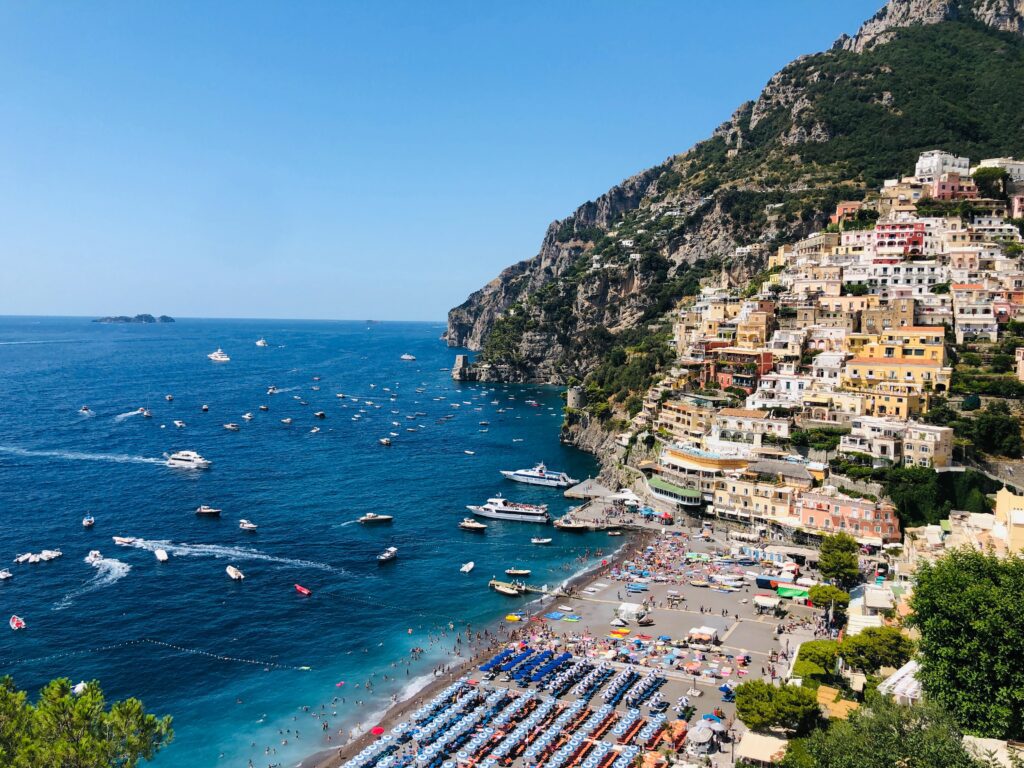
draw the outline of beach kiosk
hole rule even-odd
[[[623,621],[628,622],[638,622],[647,615],[647,610],[643,605],[635,603],[622,602],[616,610],[616,616]]]

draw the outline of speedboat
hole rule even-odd
[[[490,587],[501,594],[508,596],[518,596],[522,593],[519,585],[515,583],[503,582],[493,579],[489,583]]]
[[[387,548],[385,551],[377,555],[377,559],[379,563],[385,563],[396,559],[398,550],[393,546]]]
[[[245,577],[243,573],[236,567],[232,565],[228,565],[226,568],[226,572],[232,580],[243,580]]]
[[[115,544],[121,546],[130,546],[135,544],[139,540],[134,537],[129,537],[113,536],[112,539]]]
[[[261,411],[265,412],[269,410],[269,407],[266,405],[261,405],[257,408]]]
[[[200,409],[204,412],[208,412],[209,411],[209,407],[207,404],[203,404]]]
[[[495,497],[488,499],[486,504],[478,506],[471,505],[467,507],[474,515],[487,518],[547,524],[550,520],[546,505],[535,505],[511,502],[499,495]]]
[[[153,551],[156,558],[159,562],[164,562],[168,561],[169,557],[168,553],[163,549],[157,549]]]
[[[247,531],[253,531],[257,530],[258,526],[254,523],[246,519],[239,519],[239,529]]]
[[[267,389],[267,394],[270,395],[278,394],[279,392],[278,388],[276,386],[272,385]]]
[[[198,515],[215,516],[219,516],[223,510],[216,508],[214,508],[204,504],[196,508],[195,513]]]
[[[90,528],[94,526],[95,522],[94,518],[91,514],[87,514],[82,521],[82,526],[86,528]]]
[[[569,476],[564,472],[557,472],[549,471],[543,462],[530,469],[511,470],[502,470],[501,474],[507,479],[522,483],[552,487],[566,487],[577,484],[577,480]]]
[[[212,462],[204,458],[194,451],[188,450],[178,451],[169,455],[165,454],[167,461],[167,466],[175,468],[194,469],[206,469],[210,467]]]
[[[464,450],[464,454],[471,456],[475,455],[475,452],[471,450]]]
[[[88,554],[84,560],[86,563],[93,564],[103,559],[102,553],[98,550],[91,550]]]
[[[369,512],[358,518],[357,522],[364,524],[389,523],[393,522],[393,516],[389,515],[379,515],[373,512]]]
[[[222,426],[229,431],[238,431],[241,429],[237,423],[227,423]]]
[[[56,559],[62,556],[63,554],[61,550],[52,550],[44,549],[39,553],[38,558],[39,561],[45,562]]]
[[[310,433],[315,434],[320,432],[321,431],[319,427],[314,426],[310,429]]]
[[[255,344],[258,347],[269,347],[268,343],[265,338],[261,338],[256,341]]]
[[[568,517],[564,517],[555,521],[554,525],[557,529],[568,531],[581,532],[589,530],[589,526],[587,523],[575,520]]]
[[[12,578],[12,574],[10,570],[4,569],[0,571],[0,581],[7,580]]]
[[[550,538],[531,537],[531,543],[535,545],[543,545],[550,544],[553,540]]]
[[[379,442],[380,445],[385,446],[391,446],[392,442],[390,438],[380,438],[378,442]]]
[[[299,584],[294,584],[295,590],[300,594],[304,596],[309,596],[312,594],[311,590]]]
[[[509,576],[516,577],[525,577],[531,575],[531,569],[516,568],[512,567],[505,570],[505,574]]]
[[[167,402],[171,402],[175,399],[174,398],[172,394],[168,394],[166,396],[165,394],[165,399]]]
[[[336,398],[343,399],[345,399],[346,395],[343,393],[336,393]]]
[[[293,423],[293,419],[291,417],[287,417],[285,418],[280,420],[282,424],[289,425]]]
[[[26,628],[26,622],[20,617],[16,615],[12,615],[9,620],[9,625],[12,630],[20,630]]]
[[[79,410],[79,412],[83,414],[87,414],[91,412],[89,407],[87,405],[83,405]]]
[[[488,526],[472,518],[464,518],[459,525],[459,528],[465,530],[473,532],[482,532],[486,530]]]
[[[173,424],[176,428],[185,428],[186,424],[184,421],[180,420],[175,420],[174,419]]]
[[[407,361],[415,361],[416,357],[408,353],[405,353],[400,356],[400,360]]]
[[[230,357],[225,353],[219,347],[216,351],[207,355],[208,359],[215,362],[226,362],[230,361]]]
[[[460,566],[460,572],[464,573],[468,573],[472,571],[475,566],[475,564],[472,560]]]
[[[324,419],[327,417],[326,416],[325,412],[321,411],[317,411],[312,415],[316,418],[320,419]]]
[[[252,413],[250,412],[245,412],[247,413],[243,414],[242,418],[247,421],[252,420],[254,417]]]

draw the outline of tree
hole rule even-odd
[[[859,546],[852,536],[843,531],[834,535],[825,537],[821,544],[818,563],[819,569],[823,577],[833,581],[841,587],[847,587],[852,586],[860,580],[859,561]]]
[[[920,633],[921,666],[918,675],[927,698],[945,706],[965,729],[981,737],[1024,739],[1024,666],[1017,661],[1020,650],[1024,645],[1024,613],[1020,607],[1020,596],[1024,590],[1024,558],[1018,555],[1002,558],[993,554],[958,548],[933,563],[925,563],[918,569],[916,586],[911,601],[913,613],[910,620]]]
[[[66,766],[76,768],[135,768],[141,760],[151,760],[173,737],[170,717],[159,718],[145,712],[142,702],[133,698],[107,705],[98,683],[92,681],[80,695],[74,695],[69,679],[56,679],[44,687],[37,702],[32,704],[25,693],[17,689],[10,677],[0,678],[0,764],[8,768],[49,768],[53,766]]]
[[[980,450],[999,455],[1016,458],[1020,457],[1024,451],[1024,441],[1021,436],[1021,424],[1004,401],[992,401],[974,417],[973,442]]]
[[[839,646],[839,654],[849,666],[872,674],[882,667],[900,667],[911,658],[914,648],[913,642],[894,627],[868,627],[857,634],[845,637]]]
[[[807,661],[819,665],[828,671],[834,668],[838,650],[838,643],[833,640],[815,640],[802,643],[799,648],[798,659]]]
[[[791,742],[781,768],[934,768],[984,768],[984,763],[973,758],[963,746],[961,734],[949,714],[934,704],[920,704],[908,707],[899,706],[890,699],[876,695],[870,699],[868,705],[852,713],[848,721],[834,720],[827,729],[818,730],[805,739]]]
[[[762,680],[751,680],[740,684],[736,689],[737,716],[750,730],[763,731],[777,726],[794,731],[799,734],[808,733],[816,724],[820,715],[815,693],[810,689],[788,685],[777,687]]]
[[[986,198],[1005,199],[1007,195],[1007,184],[1010,179],[1009,173],[1004,168],[990,167],[983,167],[976,170],[972,176],[982,197]]]
[[[834,586],[823,584],[818,584],[813,586],[808,590],[810,599],[816,607],[834,611],[834,617],[844,616],[851,600],[849,593]]]

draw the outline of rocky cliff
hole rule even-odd
[[[1024,75],[1024,0],[892,0],[852,38],[841,37],[830,51],[799,58],[772,77],[756,100],[744,104],[705,141],[625,181],[548,228],[537,256],[512,266],[449,313],[447,343],[479,351],[480,378],[561,383],[576,378],[587,381],[589,399],[622,403],[644,385],[665,358],[647,338],[657,333],[661,344],[668,336],[658,324],[678,300],[714,279],[743,282],[759,270],[771,249],[823,226],[828,211],[841,199],[857,199],[886,179],[911,168],[918,152],[938,147],[974,157],[1023,153]]]

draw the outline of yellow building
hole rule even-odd
[[[890,356],[872,356],[856,357],[848,360],[843,369],[841,383],[844,388],[859,390],[871,390],[892,385],[902,385],[911,387],[918,392],[945,392],[948,388],[952,374],[952,368],[942,366],[941,362],[922,358],[898,356],[894,355]]]
[[[935,362],[940,366],[946,365],[945,330],[940,326],[912,326],[900,328],[893,328],[880,331],[875,342],[865,346],[858,356],[865,357],[893,359],[925,360]]]
[[[657,423],[657,427],[667,433],[673,441],[686,442],[699,442],[704,435],[710,431],[717,409],[700,406],[684,400],[669,400],[662,404]]]
[[[1024,551],[1024,496],[1018,496],[1004,486],[996,495],[996,501],[994,516],[996,525],[992,532],[993,538],[999,538],[1005,541],[1008,554],[1016,554]]]

